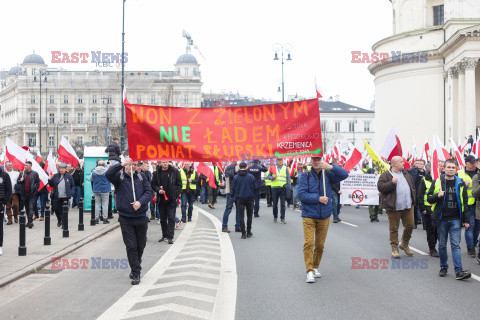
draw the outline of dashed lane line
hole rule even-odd
[[[357,227],[358,229],[359,226],[354,224],[343,221],[339,221],[342,223],[353,227]]]
[[[429,256],[429,254],[421,250],[415,248],[411,246],[408,247],[413,251],[418,253],[422,255]]]

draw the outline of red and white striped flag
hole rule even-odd
[[[425,153],[427,162],[429,161],[430,153],[430,149],[427,137],[425,137],[424,151]]]
[[[380,156],[388,160],[389,162],[395,156],[401,156],[403,155],[400,140],[397,133],[395,125],[390,131],[386,138],[385,142],[380,153]]]
[[[196,168],[198,174],[203,174],[209,179],[208,183],[210,187],[215,188],[216,188],[215,180],[215,176],[214,172],[213,167],[212,165],[207,165],[203,162],[202,162],[197,166],[197,170]]]
[[[60,161],[67,163],[72,164],[74,168],[80,163],[80,161],[76,154],[76,153],[73,148],[65,137],[62,137],[57,153]]]
[[[53,156],[51,151],[50,151],[47,157],[47,159],[45,163],[45,169],[49,175],[54,175],[56,172],[57,174],[56,163],[55,159]]]
[[[7,136],[6,141],[6,156],[8,160],[12,162],[13,167],[19,170],[19,171],[23,171],[25,166],[25,162],[27,161],[27,151],[21,147],[19,146],[9,138]]]
[[[361,162],[362,158],[362,153],[356,148],[354,148],[351,152],[348,158],[345,163],[343,168],[349,172]]]
[[[432,176],[433,180],[438,179],[440,176],[439,162],[438,151],[435,147],[433,150],[432,157]]]
[[[468,139],[464,139],[466,140],[461,144],[459,142],[459,151],[463,154],[466,147],[467,147],[468,143]]]
[[[464,159],[463,158],[462,154],[456,145],[452,138],[450,138],[450,141],[455,154],[455,158],[457,161],[460,168],[460,169],[464,169],[465,167]]]
[[[296,169],[297,171],[297,158],[294,158],[291,163],[290,170],[290,176],[293,176],[295,171]]]
[[[36,172],[39,176],[40,181],[40,185],[38,191],[40,191],[44,186],[48,185],[48,176],[45,172],[40,166],[35,159],[35,158],[29,151],[27,154],[27,160],[31,162],[32,162],[32,170]]]
[[[39,163],[43,161],[43,160],[41,156],[40,151],[37,151],[37,154],[35,160],[38,164]]]
[[[320,92],[320,89],[317,82],[316,77],[314,82],[315,84],[315,86],[317,98],[321,98],[323,97]]]
[[[437,134],[434,137],[435,144],[435,148],[438,152],[438,154],[437,155],[439,160],[443,160],[444,161],[451,158],[450,154],[448,150],[443,144],[440,140]]]

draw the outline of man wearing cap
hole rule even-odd
[[[72,196],[75,188],[73,178],[70,174],[66,172],[68,166],[64,163],[60,163],[58,167],[58,172],[54,175],[50,175],[48,184],[53,188],[51,195],[55,202],[53,206],[57,217],[57,227],[62,227],[63,206],[64,202],[69,200]]]
[[[22,199],[23,204],[27,215],[28,221],[27,227],[32,229],[33,225],[33,216],[35,203],[37,200],[37,195],[39,190],[40,182],[39,176],[37,172],[32,169],[32,162],[26,161],[24,170],[20,173],[18,178],[17,183],[21,185]]]
[[[332,185],[341,181],[348,177],[348,172],[341,167],[335,164],[329,164],[317,156],[312,159],[312,169],[300,175],[298,182],[298,196],[301,202],[304,237],[304,245],[303,250],[307,276],[306,283],[311,283],[315,282],[315,278],[321,278],[318,268],[322,258],[324,247],[329,225],[330,217],[332,214],[332,203],[331,199],[332,193]]]
[[[255,199],[254,206],[254,215],[255,217],[259,217],[259,212],[260,194],[262,186],[263,181],[262,180],[262,172],[267,172],[268,168],[261,164],[259,160],[255,159],[252,164],[248,169],[248,173],[252,174],[254,176],[256,183]]]
[[[196,172],[192,166],[191,162],[186,161],[183,168],[180,168],[180,173],[182,182],[181,201],[181,208],[182,216],[181,220],[183,223],[192,221],[193,205],[197,182],[197,176]],[[188,208],[188,215],[187,212],[187,206]]]
[[[271,180],[271,184],[273,203],[273,215],[274,217],[273,222],[276,223],[278,218],[278,201],[280,198],[280,218],[282,224],[286,224],[285,218],[285,214],[286,188],[291,189],[291,177],[288,168],[283,163],[283,158],[277,158],[276,162],[276,166],[272,166],[266,179]]]
[[[252,237],[253,235],[251,231],[252,227],[252,222],[253,210],[256,188],[256,184],[255,177],[247,171],[247,165],[245,162],[241,162],[239,166],[239,170],[238,174],[234,176],[231,188],[231,193],[237,203],[238,207],[239,213],[240,226],[242,234],[241,238],[244,239]],[[245,209],[247,212],[247,226],[245,229]]]
[[[475,246],[478,241],[478,237],[480,228],[480,224],[478,227],[477,225],[475,215],[476,201],[472,193],[472,182],[473,177],[477,174],[478,170],[476,166],[476,158],[472,155],[468,155],[470,156],[465,157],[465,169],[459,170],[457,171],[457,175],[464,181],[467,188],[468,204],[467,209],[470,217],[469,224],[469,228],[465,230],[465,240],[469,257],[475,258]]]
[[[138,285],[140,282],[141,264],[143,252],[146,245],[146,236],[148,228],[146,213],[148,210],[148,205],[154,195],[150,184],[143,173],[136,171],[136,164],[128,157],[123,163],[119,163],[109,167],[105,174],[107,178],[114,186],[117,193],[117,208],[119,215],[118,220],[120,224],[123,240],[126,247],[128,261],[131,269],[130,277],[132,285]],[[132,176],[133,178],[133,184],[134,188],[132,188]]]
[[[232,161],[224,170],[225,174],[225,182],[226,204],[225,211],[224,211],[222,223],[222,232],[230,233],[228,226],[228,220],[234,204],[236,209],[236,215],[235,232],[241,232],[241,229],[239,221],[239,215],[238,206],[234,200],[234,198],[231,192],[231,184],[232,186],[234,176],[238,173],[239,169],[236,161]]]

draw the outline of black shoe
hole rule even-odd
[[[258,213],[257,215],[254,215],[254,217],[258,218],[259,217]]]
[[[235,232],[242,232],[241,229],[242,228],[235,228]]]
[[[447,268],[443,267],[442,267],[439,272],[439,276],[442,277],[446,277],[447,275]]]
[[[138,285],[140,282],[140,275],[133,275],[133,278],[131,282],[132,285]]]
[[[61,222],[57,222],[57,227],[61,227],[62,226]]]
[[[95,223],[98,224],[99,224],[99,219],[95,219]]]
[[[133,279],[133,276],[134,278],[132,271],[129,275],[129,278],[132,279]]]
[[[31,222],[27,224],[27,227],[30,229],[34,227],[32,226],[34,226],[32,222]]]
[[[151,222],[150,218],[147,217],[147,222]],[[105,221],[104,222],[105,224]],[[108,223],[108,222],[107,221],[107,223]]]
[[[168,244],[173,244],[173,242],[174,244],[173,239],[168,239]]]
[[[244,234],[242,234],[241,239],[247,239],[246,235]]]
[[[103,222],[103,224],[108,224],[111,222],[105,219]],[[147,221],[150,222],[150,220]]]
[[[338,223],[338,219],[334,219],[333,222],[334,223]]]
[[[376,217],[374,221],[377,222],[379,222],[378,217]]]
[[[370,218],[372,223],[375,222],[375,218]]]
[[[417,229],[417,224],[414,224],[414,225],[413,229]]]
[[[337,222],[341,222],[342,220],[339,218],[337,218]]]
[[[164,242],[165,241],[165,237],[163,237],[157,242]]]
[[[271,204],[267,204],[267,207],[272,207],[272,205]]]
[[[480,263],[480,252],[479,252],[476,260],[479,265]]]
[[[437,249],[431,249],[430,252],[430,256],[435,257],[439,257],[439,255],[437,251],[435,250]]]
[[[253,235],[253,233],[249,232],[247,234],[247,238],[251,238]]]
[[[103,221],[103,217],[101,216],[100,215],[99,220]]]
[[[476,256],[475,251],[475,247],[469,247],[467,248],[468,252],[468,256],[472,258],[475,258]]]
[[[188,217],[188,222],[191,222],[192,220],[191,216],[189,219]]]
[[[183,223],[187,222],[186,221],[186,219],[182,218],[181,221]]]
[[[456,274],[456,280],[462,280],[467,279],[471,277],[471,273],[465,270],[462,270]]]

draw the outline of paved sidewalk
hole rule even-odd
[[[57,219],[54,214],[51,218],[50,229],[51,245],[44,246],[45,225],[44,221],[35,220],[33,229],[26,228],[26,240],[27,256],[18,256],[19,238],[19,224],[14,223],[10,225],[4,224],[4,235],[3,254],[0,258],[0,288],[50,263],[52,257],[61,257],[112,230],[119,227],[118,219],[118,215],[114,213],[114,218],[110,220],[111,224],[104,224],[101,222],[95,226],[90,226],[90,212],[84,212],[84,231],[78,231],[79,209],[70,209],[69,214],[69,226],[70,236],[64,239],[62,228],[57,227]]]

